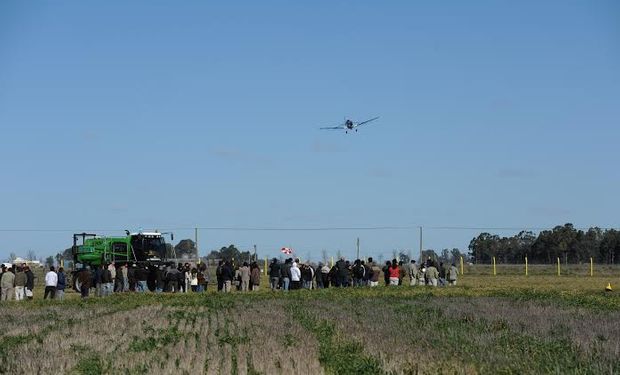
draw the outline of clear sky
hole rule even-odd
[[[393,226],[546,227],[571,222],[578,226],[620,227],[619,173],[620,105],[620,2],[616,1],[390,1],[300,1],[206,2],[200,1],[0,2],[0,258],[34,249],[39,255],[50,255],[71,245],[71,231],[98,230],[122,234],[122,228],[177,228],[176,239],[194,237],[190,227],[320,227]],[[210,230],[199,233],[202,253],[234,242],[245,249],[255,243],[263,255],[275,256],[282,245],[293,246],[301,256],[320,257],[321,250],[353,256],[356,236],[361,238],[363,255],[392,254],[393,249],[418,249],[417,229],[388,231],[238,232]],[[427,230],[424,237],[425,248],[465,247],[477,230]],[[345,116],[357,121],[380,115],[381,119],[354,135],[317,129],[339,124]]]

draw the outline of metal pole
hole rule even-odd
[[[195,227],[195,243],[196,255],[198,259],[199,260],[200,260],[198,244],[198,229],[199,228]]]
[[[419,250],[420,252],[419,259],[422,263],[423,259],[422,261],[423,242],[423,229],[421,225],[419,228]]]
[[[356,244],[357,246],[357,254],[356,259],[359,259],[360,255],[360,241],[358,236]]]
[[[257,247],[254,243],[254,259],[256,262],[257,258]]]

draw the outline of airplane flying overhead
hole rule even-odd
[[[323,127],[319,129],[324,130],[345,130],[345,134],[346,133],[351,130],[355,130],[356,133],[358,130],[357,128],[361,126],[369,123],[378,119],[380,117],[375,117],[361,122],[355,122],[349,119],[345,119],[344,123],[341,124],[337,126],[329,127]]]

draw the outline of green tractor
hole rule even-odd
[[[95,234],[83,233],[74,234],[72,252],[75,270],[73,276],[74,288],[79,291],[80,287],[77,276],[77,272],[88,265],[91,269],[114,262],[117,267],[124,264],[144,268],[148,268],[161,265],[166,263],[166,244],[163,235],[167,233],[151,232],[145,232],[131,233],[126,230],[126,236],[120,237],[111,237],[99,236]],[[171,240],[175,237],[170,232]],[[77,243],[81,237],[81,244]]]

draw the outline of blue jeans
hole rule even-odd
[[[138,281],[137,284],[137,291],[141,293],[143,293],[147,291],[148,290],[147,281]]]
[[[279,278],[277,277],[272,277],[270,278],[271,282],[271,288],[272,290],[276,290],[278,286],[279,282]]]
[[[290,279],[288,277],[284,277],[283,280],[283,289],[288,292],[290,284]]]

